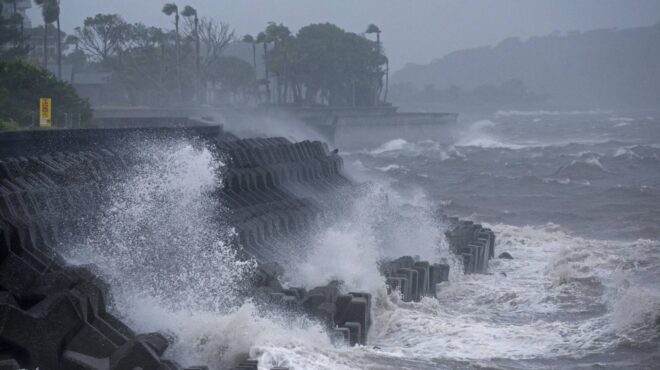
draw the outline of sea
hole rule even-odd
[[[372,324],[367,345],[351,347],[333,345],[322,325],[314,320],[267,307],[245,296],[242,284],[254,270],[254,263],[239,260],[229,242],[234,231],[222,216],[222,199],[212,196],[223,175],[224,160],[199,143],[182,141],[156,142],[141,147],[140,165],[114,184],[99,223],[67,253],[73,263],[95,263],[112,288],[114,312],[139,332],[162,331],[174,343],[165,355],[186,366],[203,364],[215,369],[229,368],[243,358],[259,359],[260,370],[278,366],[294,369],[660,369],[660,112],[570,111],[500,111],[488,114],[462,115],[449,136],[413,142],[395,138],[379,147],[341,152],[347,175],[363,185],[360,194],[344,206],[344,212],[316,228],[305,242],[307,249],[283,276],[285,284],[309,288],[340,279],[345,291],[367,291],[373,295]],[[377,266],[384,259],[405,255],[452,265],[450,281],[440,284],[436,297],[425,297],[419,302],[403,302],[397,294],[388,294]],[[507,251],[514,259],[491,259],[488,274],[465,275],[443,237],[447,228],[436,215],[441,214],[469,219],[491,228],[496,234],[496,256]]]

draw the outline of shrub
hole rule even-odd
[[[11,62],[0,62],[0,121],[17,123],[19,127],[24,128],[31,126],[33,115],[39,112],[39,98],[51,98],[53,106],[53,127],[64,126],[66,113],[77,117],[80,113],[82,125],[88,125],[92,117],[92,112],[88,101],[81,98],[69,83],[59,80],[51,73],[39,67],[23,61],[15,61]]]

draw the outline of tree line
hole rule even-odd
[[[383,104],[387,97],[387,60],[380,39],[380,28],[371,24],[363,34],[348,32],[332,24],[313,24],[302,28],[295,34],[282,24],[270,23],[254,37],[250,35],[239,38],[228,24],[200,14],[191,6],[180,7],[174,3],[165,4],[160,10],[173,21],[173,29],[165,29],[138,23],[128,23],[119,14],[99,14],[88,18],[68,36],[61,32],[59,23],[60,13],[59,0],[34,0],[41,10],[43,22],[44,50],[48,50],[49,32],[57,32],[57,63],[58,77],[62,78],[62,64],[72,65],[75,72],[106,72],[112,75],[105,98],[109,104],[123,104],[153,106],[232,103],[237,104],[266,104],[368,106]],[[241,58],[224,53],[228,46],[241,42],[250,44],[253,58]],[[3,20],[5,28],[18,32],[17,20]],[[24,34],[11,36],[16,47],[25,45]],[[22,57],[28,52],[25,48],[16,50],[11,57]],[[48,67],[48,56],[44,55],[43,66]],[[376,41],[366,37],[371,34],[376,34]],[[263,71],[258,70],[258,65],[263,65]]]
[[[380,31],[376,25],[369,25],[366,33],[377,33],[377,41],[368,40],[365,36],[346,31],[330,23],[308,25],[300,29],[295,35],[283,24],[269,23],[265,30],[256,36],[246,35],[242,40],[252,44],[254,56],[258,44],[262,44],[265,63],[265,81],[262,81],[269,97],[279,104],[311,105],[318,104],[337,106],[374,106],[382,103],[383,79],[386,73],[384,67],[388,62],[380,41]],[[275,76],[275,86],[270,87],[270,74]],[[256,69],[256,56],[253,64]]]

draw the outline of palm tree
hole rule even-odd
[[[194,17],[194,34],[196,50],[196,67],[195,98],[197,98],[197,94],[199,89],[197,86],[200,80],[200,48],[199,25],[199,21],[198,14],[196,9],[190,6],[185,6],[183,11],[181,15],[187,18]]]
[[[266,40],[273,43],[274,50],[279,50],[291,36],[290,30],[282,24],[277,24],[274,22],[269,22],[265,30]],[[280,68],[275,70],[276,79],[277,101],[278,105],[282,103],[282,97],[283,93],[282,89],[282,79],[286,74],[287,66],[285,58],[283,64]],[[286,85],[284,85],[285,89],[286,90]],[[286,97],[286,91],[284,93]]]
[[[177,82],[179,97],[182,98],[182,94],[180,74],[180,68],[179,64],[180,62],[179,53],[179,25],[180,17],[178,7],[175,3],[168,3],[163,6],[162,11],[165,15],[170,16],[175,15],[175,33],[176,55],[176,64],[177,78]]]
[[[58,77],[61,81],[62,77],[62,49],[61,45],[62,39],[61,35],[60,14],[60,1],[56,0],[57,18],[56,22],[57,24],[57,57],[58,73]]]
[[[371,34],[376,33],[377,37],[377,43],[379,50],[380,48],[380,35],[381,31],[378,26],[374,24],[370,24],[367,28],[366,32],[367,34]]]
[[[12,5],[12,9],[13,11],[12,16],[14,17],[19,16],[20,18],[20,42],[16,43],[16,47],[20,44],[21,48],[24,43],[24,21],[22,16],[18,15],[17,4],[17,0],[4,0],[5,2],[13,4]]]
[[[181,14],[181,15],[187,18],[194,17],[194,36],[196,44],[196,69],[197,75],[199,75],[200,67],[200,41],[198,29],[199,27],[199,21],[198,14],[196,9],[190,6],[186,6]]]
[[[48,63],[48,26],[59,19],[59,5],[57,0],[35,0],[36,4],[41,7],[42,17],[44,21],[44,42],[43,46],[44,52],[43,66],[46,70]]]
[[[375,33],[377,37],[377,50],[380,55],[382,50],[381,45],[380,35],[382,31],[380,29],[377,25],[373,24],[369,24],[366,31],[367,34],[371,34]],[[386,102],[388,94],[389,76],[389,61],[386,57],[386,74],[385,91],[383,101]],[[375,102],[378,104],[378,101]]]
[[[265,32],[260,32],[257,36],[256,43],[263,43],[264,53],[264,64],[265,76],[264,80],[266,88],[268,102],[270,104],[271,96],[268,65],[267,61],[268,49],[268,38]]]
[[[257,71],[256,50],[256,45],[257,43],[254,37],[248,34],[243,37],[242,41],[246,43],[248,43],[252,45],[253,53],[253,65],[255,77],[256,80],[257,76]]]

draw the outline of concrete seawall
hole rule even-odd
[[[316,222],[322,222],[330,210],[329,203],[338,196],[355,191],[356,185],[343,174],[341,157],[333,153],[321,142],[306,141],[295,143],[279,138],[237,140],[217,126],[180,129],[40,131],[0,134],[0,343],[0,367],[10,369],[26,368],[57,369],[183,369],[180,365],[163,357],[170,342],[159,333],[137,334],[108,311],[109,287],[96,275],[94,266],[71,266],[58,254],[56,246],[68,234],[76,232],[75,217],[94,217],[99,199],[103,197],[101,185],[124,171],[131,165],[130,153],[120,151],[122,141],[160,138],[187,137],[205,142],[226,159],[226,171],[216,191],[230,212],[230,223],[237,229],[236,247],[244,258],[255,258],[260,266],[253,282],[253,294],[259,301],[323,321],[333,341],[350,345],[366,344],[372,322],[370,294],[362,292],[343,293],[338,282],[310,289],[283,286],[277,276],[290,257],[276,246],[304,234]],[[435,294],[436,284],[448,280],[449,266],[403,257],[380,265],[389,289],[400,293],[404,301],[416,301]],[[484,273],[494,253],[494,233],[478,225],[448,218],[451,228],[446,234],[452,248],[462,259],[465,273]],[[256,368],[256,363],[248,361],[238,366],[242,369]]]

